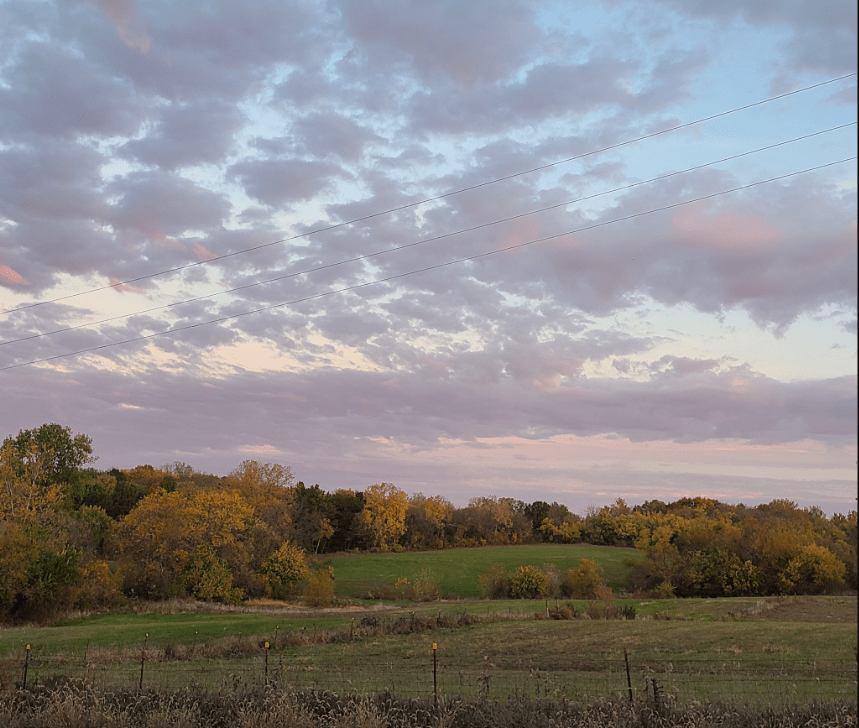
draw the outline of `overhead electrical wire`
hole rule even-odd
[[[146,341],[158,337],[237,319],[241,317],[363,288],[421,273],[479,259],[594,229],[664,211],[792,177],[856,160],[856,156],[846,158],[747,184],[664,206],[567,231],[485,252],[361,283],[243,312],[140,336],[52,356],[0,367],[0,371],[5,371],[35,364],[48,362],[136,342]]]
[[[300,271],[292,272],[264,280],[225,290],[215,292],[142,310],[66,327],[52,331],[40,333],[0,342],[0,346],[23,342],[111,322],[212,298],[327,269],[407,249],[474,231],[611,194],[709,167],[839,130],[858,124],[855,121],[804,135],[677,171],[592,194],[587,196],[499,219],[459,230],[339,261]]]
[[[350,220],[319,228],[300,234],[206,259],[99,287],[42,301],[33,302],[14,308],[0,311],[0,314],[8,314],[26,310],[39,306],[115,288],[153,278],[174,273],[285,243],[409,209],[424,204],[445,199],[457,195],[581,159],[696,125],[824,86],[857,75],[857,71],[781,94],[644,135],[584,153],[472,185]]]

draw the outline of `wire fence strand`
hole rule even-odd
[[[631,684],[630,696],[640,700],[659,700],[684,705],[700,702],[758,705],[795,704],[841,701],[855,703],[857,694],[857,668],[855,660],[741,659],[723,657],[641,661],[630,655],[629,684],[623,656],[573,655],[564,663],[536,652],[529,655],[487,656],[477,661],[460,661],[453,655],[443,655],[437,662],[438,695],[505,700],[513,696],[587,701],[607,697],[625,697]],[[401,698],[431,698],[434,690],[433,656],[429,648],[424,655],[357,655],[347,643],[321,656],[293,650],[261,650],[258,656],[240,658],[171,660],[153,656],[137,662],[110,663],[33,654],[27,666],[30,685],[58,676],[80,680],[102,689],[137,688],[164,690],[193,686],[223,693],[267,685],[283,689],[316,689],[366,695],[387,692]],[[0,687],[21,683],[25,664],[23,656],[0,660]]]

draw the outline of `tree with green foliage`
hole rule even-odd
[[[369,537],[362,523],[361,515],[364,509],[365,501],[364,492],[347,489],[338,489],[328,495],[329,517],[334,533],[326,540],[327,550],[332,551],[344,551],[359,548],[368,548],[371,544]]]
[[[109,471],[109,475],[114,478],[115,483],[110,502],[105,506],[105,510],[112,519],[119,520],[130,513],[137,504],[141,500],[148,494],[146,486],[132,481],[126,473],[115,468]]]
[[[201,543],[182,568],[182,575],[184,584],[190,595],[199,600],[221,602],[229,604],[237,604],[242,600],[243,594],[241,589],[233,587],[233,576],[227,563],[219,557],[212,546]]]
[[[330,505],[327,495],[318,484],[308,488],[303,482],[298,482],[293,489],[294,496],[292,504],[292,533],[294,540],[301,544],[306,551],[314,553],[319,553],[323,545],[335,532],[330,517]]]
[[[97,459],[92,453],[92,439],[84,434],[73,434],[69,427],[63,427],[57,424],[44,424],[37,428],[19,431],[16,437],[8,436],[2,445],[11,447],[15,465],[19,470],[19,475],[24,475],[41,485],[67,482],[72,472]]]
[[[750,561],[742,562],[736,553],[732,553],[724,548],[707,548],[693,554],[690,561],[688,573],[688,585],[677,595],[684,596],[718,597],[731,596],[752,596],[758,594],[760,587],[760,579],[756,568]]]
[[[56,424],[47,424],[34,429],[20,431],[17,436],[7,436],[0,447],[0,516],[16,519],[28,519],[36,517],[38,513],[58,508],[68,488],[68,480],[80,467],[96,459],[92,454],[91,438],[82,434],[73,435],[69,427],[64,428]]]
[[[799,551],[788,563],[781,575],[784,592],[792,594],[819,594],[831,589],[843,587],[843,579],[845,572],[845,565],[827,548],[814,543],[810,543],[802,547]]]

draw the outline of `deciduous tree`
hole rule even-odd
[[[361,514],[362,520],[372,539],[373,545],[381,551],[391,551],[397,546],[400,538],[406,531],[406,517],[408,510],[408,497],[406,493],[390,483],[383,483],[368,487],[364,492],[364,507]]]

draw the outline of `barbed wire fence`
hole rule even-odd
[[[725,657],[658,660],[629,653],[615,657],[576,654],[561,662],[555,655],[549,660],[537,650],[530,654],[492,655],[466,660],[445,651],[443,644],[427,642],[425,651],[396,655],[364,649],[359,655],[351,644],[328,645],[323,659],[314,654],[264,642],[248,657],[197,658],[191,653],[179,659],[168,650],[149,648],[144,638],[136,660],[102,661],[91,655],[76,658],[43,654],[29,645],[19,655],[0,659],[0,688],[26,687],[58,677],[76,679],[102,689],[170,690],[193,686],[224,693],[268,686],[275,689],[318,689],[341,693],[373,694],[387,692],[401,698],[451,697],[505,699],[513,696],[589,701],[610,696],[661,703],[687,705],[697,702],[769,705],[841,701],[855,703],[857,698],[857,664],[855,659],[808,660]]]

